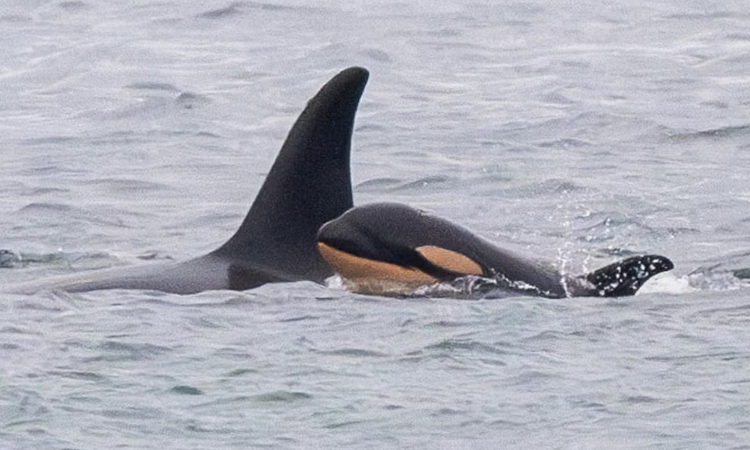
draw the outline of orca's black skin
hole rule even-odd
[[[334,273],[316,251],[316,234],[322,224],[339,216],[352,206],[350,167],[351,138],[356,111],[369,75],[365,68],[351,67],[334,76],[308,103],[291,130],[253,204],[238,231],[223,245],[209,254],[181,263],[166,265],[150,265],[93,272],[55,281],[29,284],[12,288],[11,292],[33,293],[40,290],[51,289],[75,292],[109,289],[133,289],[154,290],[180,294],[189,294],[216,289],[245,290],[270,282],[305,280],[320,282]]]
[[[556,298],[578,296],[597,296],[608,297],[633,295],[651,276],[673,269],[673,263],[666,257],[655,255],[635,256],[586,274],[575,276],[563,275],[550,265],[538,262],[501,248],[479,237],[462,227],[405,205],[392,203],[377,203],[353,208],[340,217],[325,224],[318,233],[318,242],[343,254],[352,256],[361,261],[383,263],[414,270],[441,281],[451,281],[470,274],[451,270],[450,264],[442,264],[438,257],[428,258],[418,249],[435,248],[446,250],[445,254],[460,255],[475,263],[481,271],[478,276],[491,279],[498,288],[523,294]]]

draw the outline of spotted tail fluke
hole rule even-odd
[[[589,286],[585,295],[607,297],[632,296],[642,287],[645,282],[655,275],[673,269],[674,265],[667,257],[656,255],[642,255],[628,258],[604,267],[582,276]]]

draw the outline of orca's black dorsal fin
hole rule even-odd
[[[324,223],[341,215],[353,206],[350,169],[351,140],[356,111],[369,75],[365,68],[351,67],[334,76],[309,102],[293,126],[253,204],[238,231],[214,253],[238,259],[245,259],[257,265],[280,270],[290,275],[290,279],[309,279],[321,281],[332,273],[320,257],[315,246],[317,231]]]
[[[609,297],[632,296],[639,290],[648,279],[657,274],[673,269],[674,265],[667,257],[656,255],[642,255],[628,258],[609,265],[587,274],[581,276],[588,286],[580,292],[574,292],[573,296],[590,296]]]

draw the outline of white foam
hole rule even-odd
[[[671,273],[663,273],[653,277],[639,289],[636,295],[643,294],[661,293],[676,294],[684,294],[698,291],[699,289],[692,285],[688,277],[684,276],[678,277]]]

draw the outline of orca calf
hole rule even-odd
[[[306,280],[322,282],[334,273],[321,258],[316,249],[316,234],[321,225],[339,216],[352,207],[350,164],[351,137],[357,108],[369,75],[365,68],[351,67],[337,74],[311,99],[289,133],[266,179],[239,229],[227,242],[211,253],[182,263],[149,265],[92,272],[45,282],[18,285],[10,292],[29,293],[50,289],[76,292],[106,289],[133,289],[154,290],[180,294],[189,294],[218,289],[245,290],[270,282]]]
[[[388,203],[377,203],[353,208],[341,216],[323,225],[318,233],[318,249],[323,257],[343,279],[348,288],[356,292],[374,294],[411,294],[418,288],[442,282],[449,282],[465,277],[478,277],[490,281],[484,287],[522,294],[556,298],[580,296],[612,297],[633,295],[651,276],[673,269],[673,263],[665,257],[656,255],[645,255],[628,258],[587,274],[572,276],[560,273],[550,265],[537,262],[496,246],[453,223],[402,204]]]

